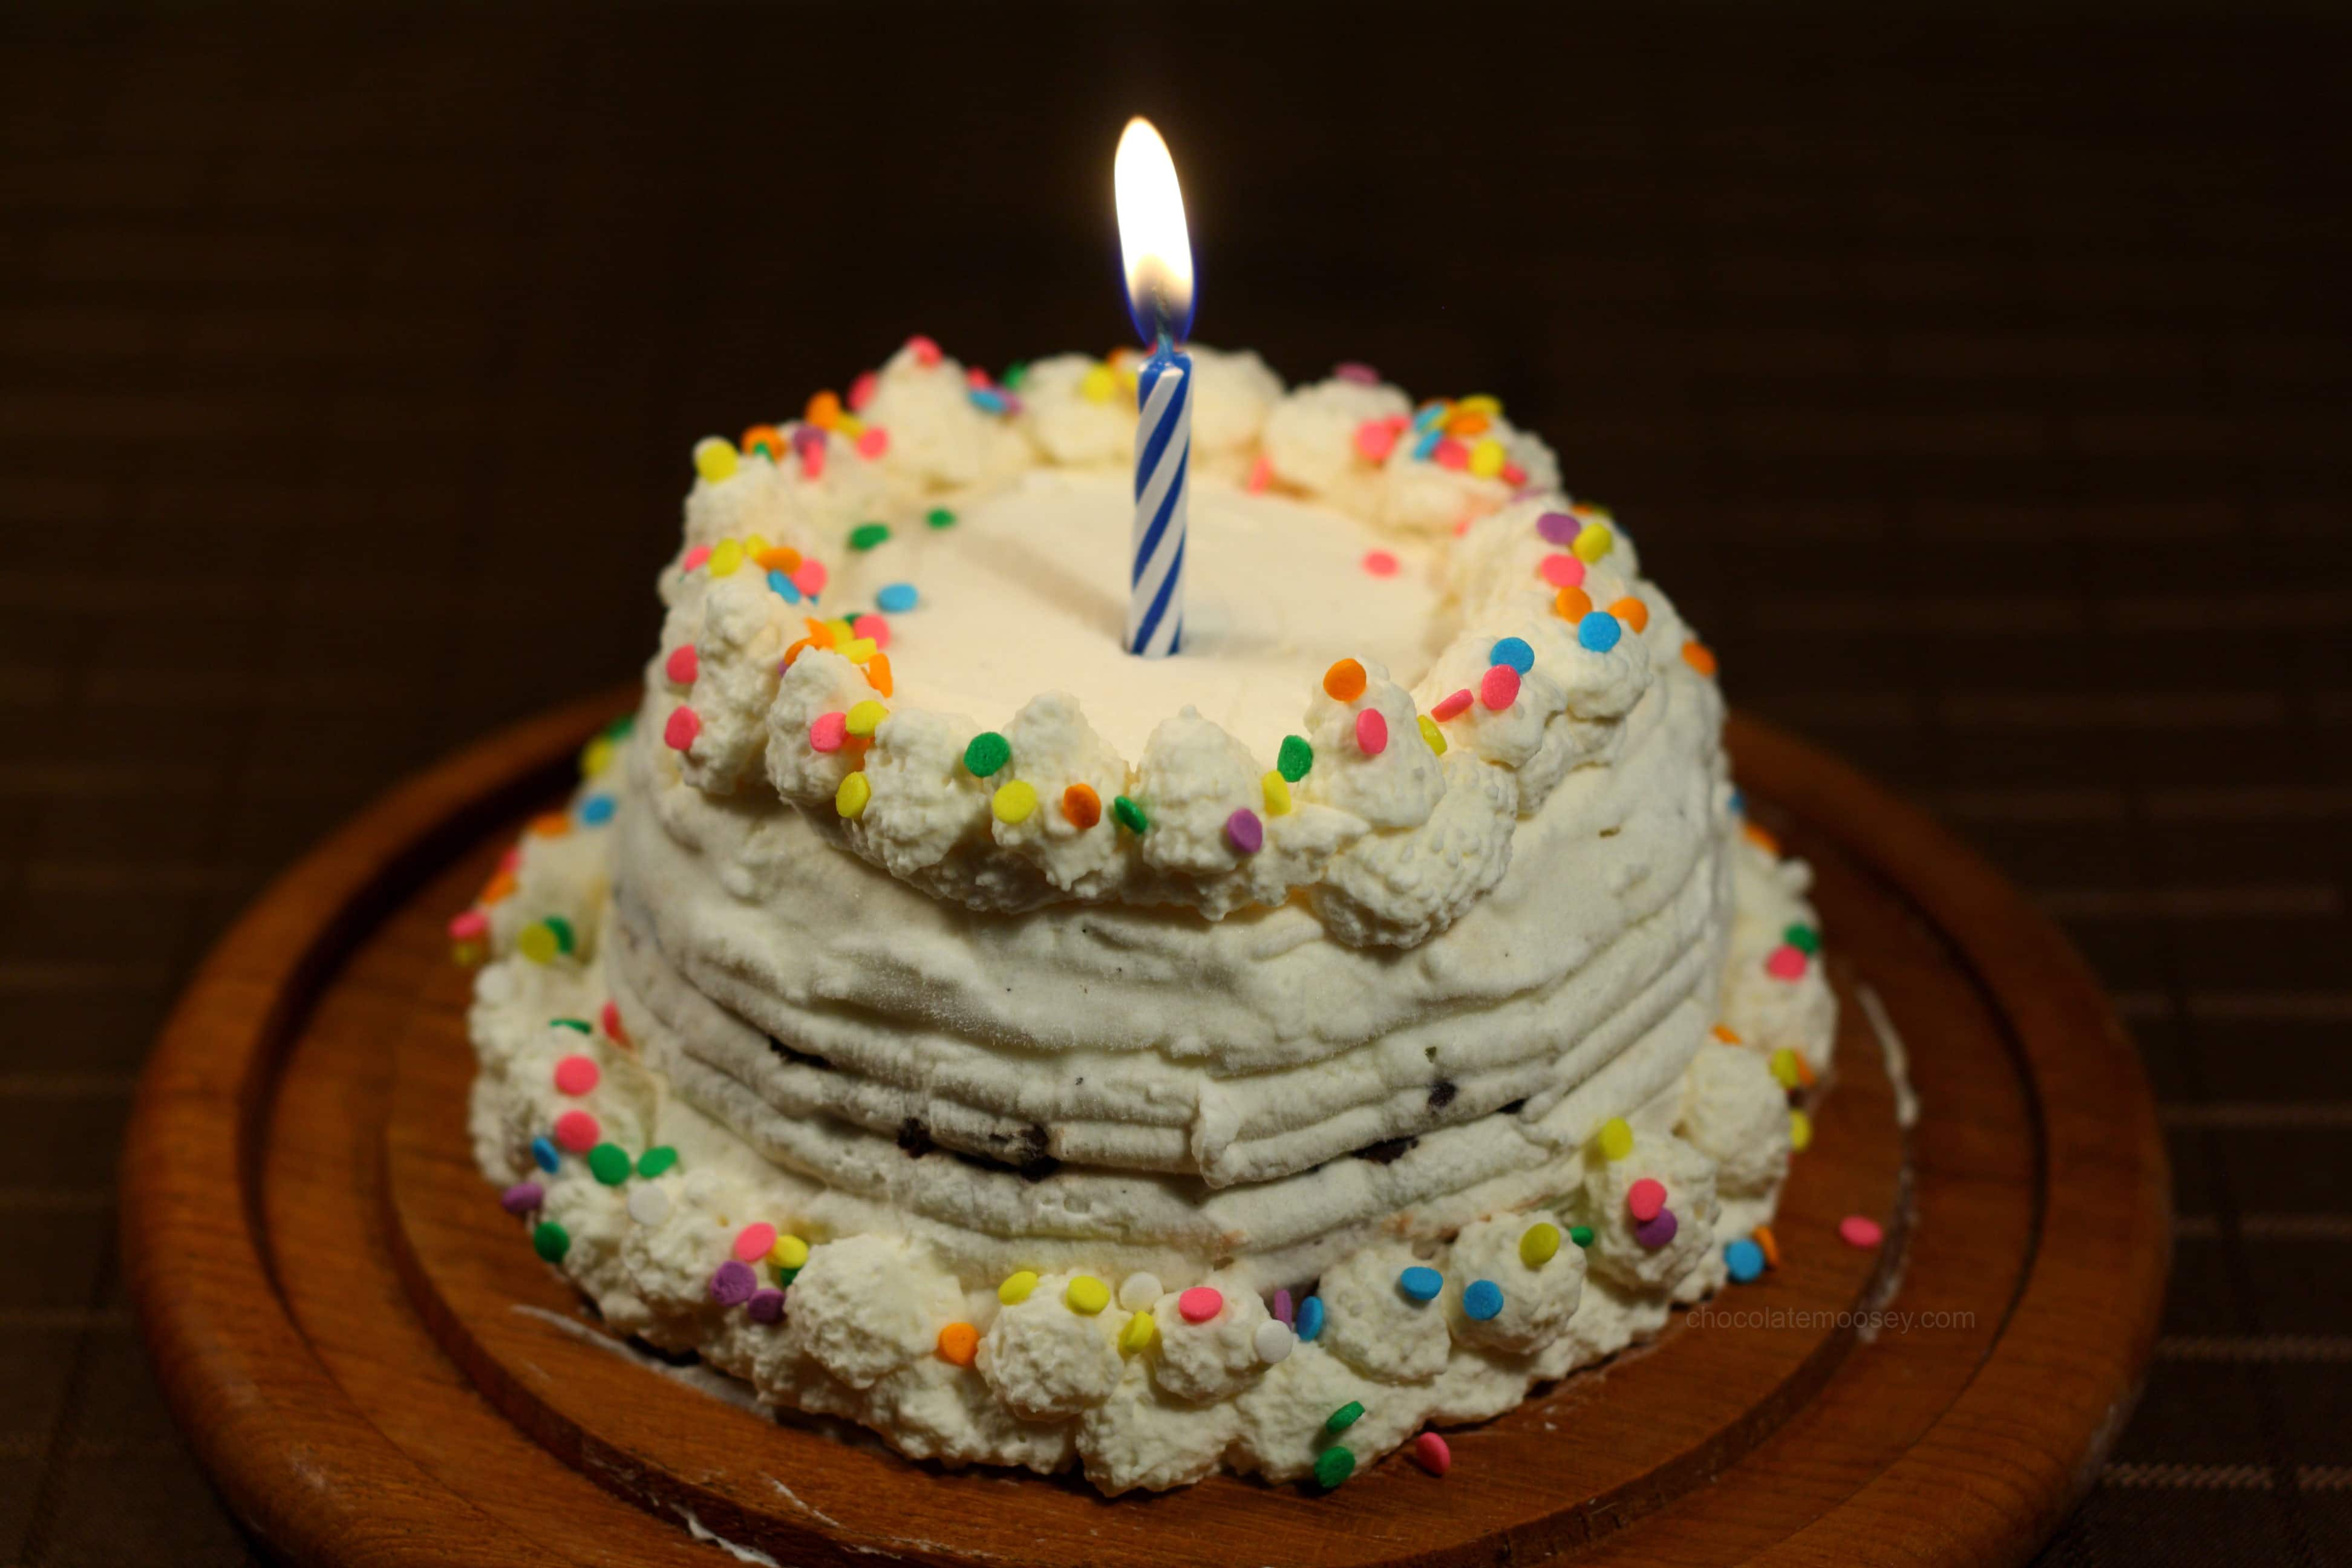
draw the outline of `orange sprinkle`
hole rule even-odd
[[[971,1366],[974,1361],[979,1336],[977,1328],[969,1322],[956,1321],[943,1326],[938,1337],[938,1352],[943,1360],[959,1366]]]
[[[567,814],[560,812],[551,812],[533,818],[529,825],[529,832],[536,837],[559,837],[568,835],[572,826]]]
[[[867,683],[882,696],[888,697],[893,694],[893,679],[890,664],[887,655],[877,651],[863,667]]]
[[[1792,1053],[1793,1059],[1801,1088],[1809,1089],[1814,1086],[1817,1081],[1815,1072],[1807,1062],[1801,1053]]]
[[[1742,1043],[1741,1036],[1719,1024],[1712,1026],[1712,1033],[1715,1038],[1723,1044],[1736,1046]]]
[[[820,428],[830,431],[838,426],[843,417],[843,408],[839,396],[831,391],[820,391],[811,396],[805,407],[804,416],[808,423]]]
[[[1626,596],[1610,604],[1609,609],[1611,614],[1628,626],[1637,634],[1645,630],[1649,616],[1646,605],[1637,597]]]
[[[1364,693],[1367,684],[1366,673],[1361,664],[1353,658],[1343,658],[1329,667],[1323,679],[1324,689],[1333,700],[1344,702],[1354,700]]]
[[[478,897],[477,902],[486,905],[495,904],[512,895],[518,889],[518,880],[513,871],[502,870],[495,874],[485,885]]]
[[[1088,784],[1077,783],[1066,787],[1062,798],[1062,811],[1066,820],[1082,831],[1092,828],[1100,821],[1101,805],[1097,793]]]
[[[801,652],[805,649],[817,645],[814,638],[804,637],[790,645],[786,650],[783,660],[783,668],[789,669]]]
[[[1777,858],[1781,852],[1777,838],[1766,829],[1751,822],[1744,826],[1743,832],[1748,841]]]
[[[1681,652],[1685,662],[1702,676],[1712,678],[1717,673],[1717,661],[1714,653],[1702,643],[1693,640],[1684,643]]]
[[[744,430],[740,445],[743,452],[763,451],[772,458],[780,458],[785,449],[782,435],[775,426],[768,425],[754,425]]]
[[[1752,1237],[1765,1256],[1767,1266],[1776,1269],[1780,1267],[1780,1257],[1773,1233],[1769,1226],[1759,1226],[1752,1232]]]
[[[1481,435],[1488,429],[1491,422],[1486,414],[1475,411],[1457,412],[1445,420],[1446,434],[1465,437]]]
[[[800,552],[789,545],[777,545],[760,551],[754,557],[757,565],[764,570],[780,571],[790,574],[798,570],[803,559]]]
[[[834,627],[825,622],[811,618],[804,618],[804,624],[808,629],[809,636],[808,640],[820,648],[831,649],[836,646],[836,637]]]
[[[1591,596],[1580,586],[1569,585],[1561,587],[1556,596],[1554,607],[1557,614],[1572,624],[1580,622],[1593,610]]]

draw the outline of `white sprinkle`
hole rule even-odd
[[[1281,1362],[1290,1353],[1296,1343],[1296,1336],[1292,1330],[1278,1320],[1269,1319],[1256,1327],[1254,1339],[1255,1352],[1261,1361],[1270,1363]]]
[[[1121,1308],[1131,1312],[1139,1312],[1150,1309],[1164,1292],[1161,1281],[1150,1272],[1137,1272],[1128,1276],[1119,1286],[1118,1302]]]
[[[668,1216],[672,1205],[666,1191],[657,1184],[644,1184],[635,1187],[629,1196],[627,1205],[632,1219],[644,1226],[657,1226]]]

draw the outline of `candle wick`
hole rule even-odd
[[[1161,357],[1172,356],[1173,345],[1171,332],[1163,322],[1159,327],[1157,334],[1157,353]]]

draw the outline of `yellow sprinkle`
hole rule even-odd
[[[553,930],[542,923],[535,922],[523,930],[516,939],[516,950],[534,963],[546,964],[554,962],[560,950],[560,943]]]
[[[845,776],[836,790],[835,804],[837,814],[844,818],[854,818],[860,816],[871,799],[871,787],[865,772],[852,772]]]
[[[451,951],[452,961],[457,967],[467,969],[478,967],[487,960],[488,953],[484,944],[474,942],[466,942],[453,944]]]
[[[806,1264],[810,1252],[809,1244],[803,1239],[790,1235],[779,1235],[768,1256],[768,1260],[776,1267],[785,1268],[799,1268]]]
[[[1447,749],[1447,742],[1440,728],[1431,717],[1424,714],[1418,717],[1418,727],[1423,737],[1433,753],[1443,755]]]
[[[701,479],[715,483],[725,480],[736,472],[739,461],[737,451],[732,443],[715,436],[702,438],[693,448],[693,462]]]
[[[1474,395],[1461,399],[1454,405],[1456,411],[1486,415],[1490,417],[1500,416],[1503,408],[1498,399],[1487,395]]]
[[[740,568],[744,559],[744,552],[740,541],[731,538],[722,540],[712,548],[706,563],[709,575],[715,579],[727,577]]]
[[[770,549],[770,542],[762,535],[755,531],[746,535],[744,544],[745,552],[754,562]]]
[[[1024,1269],[1015,1272],[1002,1282],[998,1289],[999,1301],[1006,1306],[1015,1305],[1026,1300],[1040,1280],[1035,1271]]]
[[[1597,1136],[1597,1144],[1604,1158],[1612,1162],[1625,1159],[1634,1147],[1634,1134],[1630,1125],[1623,1118],[1612,1118],[1601,1126]]]
[[[1793,1152],[1802,1152],[1810,1145],[1812,1134],[1812,1127],[1809,1115],[1801,1110],[1792,1110],[1790,1113],[1790,1147]]]
[[[841,415],[833,429],[846,438],[854,440],[864,433],[866,427],[862,420],[855,416],[845,413]]]
[[[824,623],[834,635],[834,647],[837,649],[856,639],[854,630],[848,619],[836,617]]]
[[[852,705],[845,716],[845,728],[847,734],[855,736],[873,735],[880,721],[887,715],[888,710],[881,703],[872,700],[863,700]]]
[[[1491,479],[1499,475],[1506,462],[1506,454],[1502,444],[1491,437],[1477,441],[1473,447],[1467,460],[1467,468],[1475,477]]]
[[[1595,563],[1609,553],[1613,544],[1613,534],[1606,525],[1595,522],[1586,524],[1579,532],[1572,542],[1571,550],[1578,558],[1589,563]]]
[[[601,776],[608,770],[614,759],[616,748],[610,738],[600,736],[591,741],[583,749],[578,762],[583,778],[593,779]]]
[[[1131,1355],[1148,1350],[1157,1338],[1156,1320],[1152,1312],[1147,1310],[1134,1313],[1123,1327],[1118,1337],[1118,1346],[1122,1353]]]
[[[874,639],[852,637],[839,646],[837,651],[853,665],[864,665],[873,658],[878,649]]]
[[[1269,771],[1262,778],[1262,787],[1265,808],[1268,817],[1286,816],[1292,810],[1292,799],[1288,783],[1278,771]]]
[[[1772,1075],[1784,1089],[1794,1089],[1800,1086],[1801,1076],[1797,1055],[1790,1047],[1781,1047],[1773,1052],[1769,1059],[1769,1066]]]
[[[1524,1232],[1519,1244],[1519,1251],[1523,1263],[1531,1269],[1539,1268],[1558,1253],[1561,1237],[1560,1232],[1556,1226],[1547,1222],[1539,1222]]]
[[[1080,394],[1088,400],[1097,403],[1109,403],[1117,389],[1117,376],[1108,364],[1098,364],[1087,371],[1080,383]]]
[[[1111,1293],[1108,1284],[1097,1278],[1078,1275],[1070,1281],[1065,1291],[1066,1303],[1076,1312],[1089,1316],[1098,1314],[1111,1300]]]
[[[1027,819],[1034,811],[1038,803],[1037,791],[1029,782],[1015,779],[999,787],[992,797],[992,811],[997,819],[1008,825],[1016,825]]]

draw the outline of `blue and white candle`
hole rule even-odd
[[[1181,191],[1166,144],[1147,120],[1132,119],[1121,138],[1115,163],[1115,188],[1129,310],[1140,337],[1154,351],[1139,370],[1130,587],[1124,647],[1138,657],[1166,657],[1181,650],[1183,625],[1183,573],[1189,489],[1192,362],[1178,346],[1189,334],[1193,305],[1192,267]]]

